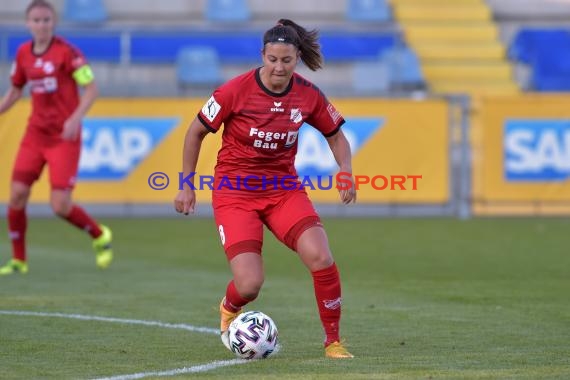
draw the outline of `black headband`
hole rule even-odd
[[[295,39],[287,35],[284,25],[279,24],[272,29],[268,34],[267,32],[263,42],[265,44],[270,43],[282,43],[291,44],[299,48],[299,42]]]

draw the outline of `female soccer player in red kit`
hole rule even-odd
[[[233,276],[220,305],[222,342],[228,347],[228,327],[245,305],[256,299],[264,281],[264,273],[262,255],[263,225],[267,226],[280,241],[296,252],[312,275],[319,314],[325,333],[325,356],[333,358],[353,358],[342,343],[339,334],[339,323],[341,315],[341,286],[339,274],[331,253],[325,231],[315,210],[304,189],[291,189],[290,178],[297,178],[294,162],[299,128],[305,122],[311,124],[325,136],[341,171],[352,173],[350,147],[341,129],[344,119],[318,88],[294,71],[300,59],[313,72],[323,66],[317,31],[308,31],[290,20],[282,19],[264,34],[262,54],[263,66],[236,77],[217,89],[188,128],[185,139],[183,154],[183,169],[185,177],[195,172],[202,141],[207,134],[217,132],[223,123],[224,129],[214,177],[213,204],[214,214],[219,233]],[[176,197],[174,205],[178,212],[186,214],[194,211],[196,199],[192,186],[185,186]],[[341,201],[346,204],[356,200],[356,189],[352,186],[340,192]]]
[[[98,94],[92,72],[81,52],[61,38],[54,36],[55,14],[53,6],[44,0],[33,0],[26,10],[26,23],[32,35],[32,40],[24,43],[19,47],[11,72],[12,85],[7,91],[0,103],[0,113],[6,112],[22,95],[24,86],[29,83],[32,106],[32,112],[13,167],[8,214],[9,233],[13,249],[13,258],[0,269],[0,275],[28,272],[25,239],[27,224],[26,206],[31,192],[31,186],[39,177],[45,165],[49,165],[50,203],[53,210],[58,216],[88,233],[92,238],[98,267],[105,268],[111,263],[113,256],[110,244],[112,236],[109,228],[98,224],[83,209],[72,202],[71,195],[77,173],[81,147],[81,120],[91,106]],[[79,95],[78,86],[84,87],[83,96]]]

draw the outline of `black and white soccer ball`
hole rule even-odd
[[[278,330],[273,320],[265,314],[259,311],[250,311],[239,314],[236,318],[230,325],[228,330],[229,334],[229,349],[233,352],[240,358],[245,359],[263,359],[268,357],[278,350]]]

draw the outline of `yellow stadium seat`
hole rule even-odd
[[[451,94],[456,93],[469,95],[473,98],[488,95],[512,95],[521,92],[513,76],[513,69],[506,57],[506,48],[502,45],[497,25],[494,23],[491,9],[485,0],[389,0],[395,20],[401,25],[406,42],[415,50],[421,61],[423,74],[429,89],[436,94]]]
[[[468,94],[480,96],[489,95],[498,95],[505,96],[518,94],[520,91],[516,84],[511,81],[498,81],[490,80],[488,81],[437,81],[436,83],[432,83],[431,89],[434,93],[447,94]]]
[[[435,6],[431,7],[421,6],[403,6],[394,7],[393,11],[396,18],[401,22],[415,21],[430,22],[465,22],[488,21],[492,19],[492,15],[489,9],[482,5],[473,4],[473,5],[466,4],[458,6]]]
[[[431,60],[458,61],[469,61],[500,60],[505,58],[505,48],[497,41],[474,45],[452,44],[443,44],[439,43],[429,44],[424,44],[415,48],[421,60],[427,63]]]
[[[448,41],[453,42],[457,41],[466,42],[476,42],[494,40],[498,39],[498,31],[495,25],[488,23],[460,25],[426,25],[422,23],[413,23],[403,23],[406,38],[409,43],[413,44],[432,41]]]
[[[475,80],[508,80],[513,78],[512,68],[508,63],[501,61],[475,64],[471,63],[462,64],[444,63],[427,63],[423,65],[423,70],[425,77],[429,80],[461,80],[463,79],[472,81]]]
[[[429,6],[436,5],[447,5],[451,6],[469,4],[484,4],[486,0],[391,0],[388,2],[392,5],[400,6],[401,5],[425,5]]]

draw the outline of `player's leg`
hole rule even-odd
[[[26,245],[27,220],[26,207],[30,196],[32,184],[38,179],[45,163],[41,149],[41,145],[31,140],[29,136],[25,136],[20,147],[16,157],[12,174],[12,180],[10,188],[10,198],[7,213],[9,235],[12,246],[12,259],[7,262],[4,266],[0,267],[0,275],[7,275],[15,273],[19,273],[24,274],[28,272]]]
[[[50,174],[50,182],[51,186],[50,199],[50,204],[54,213],[74,226],[88,233],[93,238],[93,246],[96,256],[96,263],[98,267],[105,268],[109,266],[113,258],[113,253],[111,245],[112,237],[111,231],[108,227],[98,224],[96,220],[89,215],[81,206],[73,203],[72,198],[72,191],[74,187],[77,173],[80,151],[80,144],[76,142],[63,141],[47,151],[46,156]]]
[[[214,195],[214,214],[219,236],[232,272],[232,278],[227,285],[225,294],[220,304],[220,329],[222,342],[229,348],[228,335],[228,327],[241,311],[244,306],[255,299],[258,295],[264,280],[263,265],[261,254],[263,231],[263,225],[256,211],[252,209],[252,200],[242,199],[235,197],[229,198]]]
[[[257,252],[244,252],[238,254],[230,260],[230,265],[233,277],[226,287],[226,292],[220,304],[220,317],[221,315],[220,327],[221,339],[225,346],[229,349],[228,330],[231,323],[241,312],[244,306],[256,299],[258,295],[264,280],[262,256]]]
[[[105,269],[110,265],[113,259],[112,243],[112,231],[106,226],[100,225],[80,206],[73,203],[71,189],[61,189],[52,187],[50,195],[50,203],[54,213],[74,226],[86,232],[92,237],[93,241],[92,245],[95,252],[96,264],[99,268]]]
[[[268,220],[271,224],[270,228],[276,236],[280,240],[293,250],[297,252],[301,260],[310,272],[313,278],[314,292],[322,325],[325,333],[325,353],[327,357],[338,358],[350,358],[354,357],[342,345],[339,334],[339,327],[341,315],[341,285],[339,273],[331,253],[326,233],[312,204],[304,191],[291,191],[273,211]]]
[[[12,182],[11,186],[10,199],[7,216],[9,231],[9,235],[12,246],[12,258],[4,265],[0,269],[0,275],[7,275],[16,273],[27,274],[28,268],[26,250],[26,242],[27,220],[26,207],[31,191],[31,187],[21,182]]]
[[[327,357],[336,358],[351,358],[353,357],[342,344],[339,333],[340,327],[342,297],[340,276],[336,264],[333,259],[330,250],[327,237],[323,226],[315,226],[307,229],[296,238],[296,249],[305,266],[310,270],[313,280],[315,296],[317,301],[320,317],[325,333],[325,353]]]

